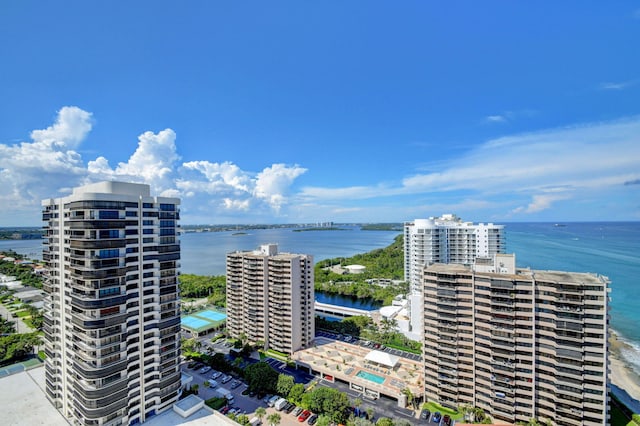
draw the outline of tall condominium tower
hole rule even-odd
[[[435,263],[449,263],[471,265],[477,257],[490,257],[498,253],[504,253],[506,245],[502,225],[465,222],[453,214],[445,214],[438,218],[418,219],[404,224],[404,270],[405,280],[409,282],[411,286],[410,306],[411,310],[411,330],[414,338],[420,338],[422,331],[422,313],[419,309],[422,305],[422,287],[421,278],[423,266]]]
[[[313,259],[311,255],[283,253],[278,253],[277,244],[262,245],[257,251],[240,251],[227,254],[226,262],[227,296],[227,329],[231,336],[237,338],[244,334],[250,343],[264,342],[264,347],[289,354],[309,345],[314,337],[314,286]]]
[[[90,425],[117,425],[143,422],[155,414],[171,407],[177,399],[181,381],[179,362],[180,317],[177,280],[180,252],[178,236],[179,200],[175,198],[152,197],[148,185],[117,182],[104,182],[75,188],[70,196],[42,201],[45,234],[43,257],[49,269],[43,289],[48,293],[44,317],[46,394],[49,399],[73,424]]]
[[[499,254],[493,259],[478,259],[476,268],[460,265],[434,264],[423,269],[424,307],[424,326],[425,398],[450,407],[468,404],[482,409],[496,419],[513,423],[533,418],[557,425],[604,425],[608,424],[608,280],[604,277],[593,274],[549,271],[516,270],[514,256]]]

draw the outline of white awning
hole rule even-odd
[[[375,350],[370,352],[366,355],[365,360],[386,366],[392,368],[398,363],[400,357],[389,354],[385,352]]]

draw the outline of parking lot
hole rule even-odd
[[[325,331],[316,331],[316,336],[319,336],[335,340],[341,340],[351,344],[357,345],[368,348],[372,350],[377,350],[386,352],[390,354],[406,358],[415,361],[419,361],[423,358],[420,355],[397,349],[387,347],[378,343],[370,342],[366,340],[350,336],[346,336]]]
[[[230,406],[238,410],[239,414],[247,414],[250,418],[257,408],[261,406],[266,408],[268,412],[275,412],[274,408],[268,406],[266,400],[241,394],[247,389],[247,385],[239,377],[231,377],[229,381],[223,383],[223,375],[213,379],[214,369],[204,372],[200,369],[189,369],[186,361],[182,366],[182,371],[194,378],[192,384],[199,384],[199,397],[207,399],[219,396],[216,389],[221,387],[229,391],[234,397],[234,401]],[[368,399],[360,393],[349,388],[347,384],[338,382],[330,383],[321,380],[319,385],[334,388],[346,393],[353,402],[357,398],[363,402],[360,407],[362,411],[373,411],[374,418],[387,417],[405,420],[416,425],[426,423],[416,417],[417,413],[412,410],[404,409],[397,406],[397,401],[389,398],[382,397],[376,400]],[[322,331],[318,331],[315,335],[325,338],[360,346],[364,349],[379,350],[415,361],[419,360],[421,356],[399,350],[380,346],[376,348],[373,343],[347,336],[343,336]],[[296,383],[307,384],[317,378],[304,371],[289,367],[284,362],[271,358],[267,358],[263,360],[280,373],[291,375]],[[211,354],[216,352],[228,355],[232,345],[222,339],[215,342],[211,342],[212,335],[197,338],[202,344],[202,351]],[[293,410],[290,412],[278,411],[282,419],[281,426],[304,424],[298,421]],[[209,380],[215,380],[218,384],[215,390],[210,388],[204,383]],[[244,363],[259,362],[253,359],[243,361]],[[235,382],[239,384],[235,387],[230,386]]]

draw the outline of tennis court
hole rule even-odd
[[[197,335],[208,332],[208,331],[219,328],[223,325],[226,320],[226,314],[208,309],[185,316],[181,317],[181,327],[190,332]]]
[[[209,310],[205,310],[197,313],[197,316],[206,318],[212,321],[218,321],[225,320],[226,318],[226,314]]]

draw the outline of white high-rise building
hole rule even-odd
[[[181,382],[179,363],[180,347],[180,315],[177,280],[180,256],[178,199],[151,196],[149,185],[116,182],[103,182],[75,188],[70,196],[42,201],[45,235],[43,256],[48,268],[44,289],[48,294],[44,313],[46,394],[48,398],[72,424],[89,425],[115,425],[140,423],[169,408],[177,401]]]
[[[503,229],[504,225],[464,222],[454,214],[445,214],[438,218],[417,219],[412,222],[406,222],[404,226],[404,268],[405,280],[409,282],[411,287],[410,304],[410,318],[411,330],[408,336],[417,339],[421,339],[422,331],[422,321],[425,314],[421,311],[423,290],[421,281],[422,269],[427,265],[435,263],[472,265],[477,257],[491,257],[496,254],[505,252],[506,247]]]
[[[226,260],[227,294],[227,330],[231,336],[237,338],[244,335],[250,343],[263,342],[265,347],[289,354],[308,346],[314,338],[314,283],[313,256],[302,254],[279,253],[276,244],[267,244],[254,251],[240,251],[228,253]]]

